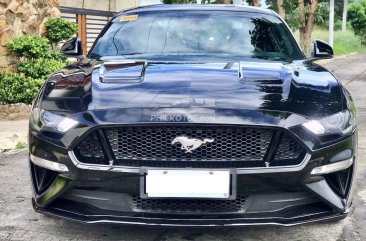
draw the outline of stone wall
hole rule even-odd
[[[0,0],[0,70],[10,68],[14,63],[14,57],[11,56],[6,46],[10,39],[23,35],[42,34],[45,32],[44,23],[50,18],[59,16],[60,14],[59,8],[60,4],[60,0]]]
[[[0,104],[0,120],[15,120],[28,119],[31,110],[31,106],[26,104],[20,103],[16,104]]]

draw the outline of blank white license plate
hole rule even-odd
[[[145,184],[145,189],[147,197],[195,198],[228,198],[230,195],[230,172],[223,170],[214,171],[204,170],[147,170]]]

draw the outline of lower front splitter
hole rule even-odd
[[[37,212],[54,216],[60,217],[79,222],[91,224],[100,223],[105,223],[139,225],[189,227],[209,227],[232,226],[260,226],[264,225],[285,226],[291,226],[313,222],[339,220],[346,217],[347,213],[340,213],[318,207],[311,207],[308,205],[304,205],[301,214],[296,214],[296,211],[288,210],[282,213],[282,217],[279,213],[275,214],[254,214],[212,215],[176,215],[154,214],[123,212],[114,212],[116,213],[107,212],[103,213],[103,210],[99,210],[85,205],[81,206],[77,205],[72,208],[68,208],[60,203],[57,202],[46,208],[39,207],[33,200],[33,207]]]

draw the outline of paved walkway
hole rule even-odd
[[[28,127],[28,120],[19,120],[15,121],[0,121],[0,153],[10,150],[15,149],[18,143],[24,144],[27,143]]]

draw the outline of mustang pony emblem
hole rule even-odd
[[[207,143],[211,143],[215,140],[213,139],[206,139],[206,138],[203,140],[193,138],[189,138],[184,136],[178,136],[180,137],[176,137],[172,142],[173,145],[177,143],[180,143],[181,145],[181,149],[186,151],[184,152],[187,153],[191,153],[202,145]]]

